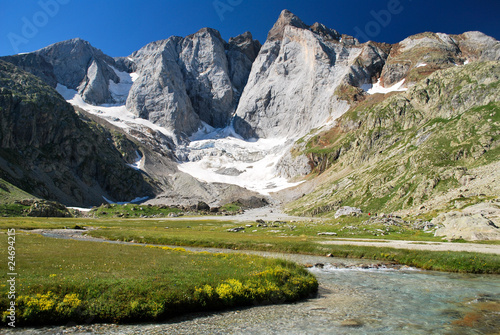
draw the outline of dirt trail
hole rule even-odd
[[[500,255],[500,245],[481,244],[469,243],[434,242],[391,240],[380,240],[358,239],[341,239],[337,240],[334,240],[319,242],[320,244],[331,245],[350,245],[363,246],[386,247],[401,249],[425,250],[434,251],[462,251],[471,252],[488,253]]]

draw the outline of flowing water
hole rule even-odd
[[[310,334],[500,334],[500,276],[443,273],[417,270],[404,267],[400,269],[374,268],[362,268],[366,261],[338,259],[323,257],[252,252],[265,256],[286,258],[303,264],[318,264],[309,269],[318,279],[321,288],[317,297],[293,304],[260,306],[214,313],[199,313],[180,317],[162,324],[122,325],[94,325],[71,327],[55,327],[39,329],[26,329],[7,333],[39,334]],[[351,268],[339,267],[342,262]],[[185,248],[196,252],[200,248]]]

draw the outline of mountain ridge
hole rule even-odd
[[[334,208],[340,199],[330,199],[330,205],[310,200],[318,194],[318,184],[307,181],[297,188],[312,195],[305,198],[315,204],[300,210],[295,193],[280,190],[293,184],[282,180],[304,181],[316,177],[336,186],[337,179],[323,179],[332,162],[342,159],[349,168],[356,170],[359,158],[382,157],[380,152],[360,153],[360,157],[345,161],[344,153],[357,147],[353,137],[363,124],[351,115],[363,113],[374,129],[366,143],[374,142],[388,134],[375,131],[382,126],[370,112],[386,102],[403,96],[435,74],[444,83],[447,79],[439,76],[442,71],[468,71],[471,65],[500,60],[500,42],[479,32],[466,32],[458,36],[428,32],[411,36],[396,44],[372,42],[361,43],[353,37],[338,32],[319,23],[309,26],[288,10],[284,10],[270,31],[263,46],[248,32],[225,41],[215,29],[205,28],[185,37],[172,37],[150,43],[126,57],[110,58],[84,40],[76,39],[57,43],[30,54],[2,58],[36,75],[60,92],[70,92],[67,98],[95,120],[103,120],[104,127],[117,127],[116,131],[132,141],[133,145],[119,144],[113,136],[116,147],[124,148],[122,154],[130,165],[138,154],[143,161],[142,173],[148,176],[155,197],[151,202],[185,203],[203,201],[215,206],[222,202],[254,197],[258,199],[268,193],[278,198],[296,201],[290,207],[293,212],[304,214],[319,213],[317,208]],[[410,96],[409,100],[436,99],[439,90]],[[394,129],[404,128],[413,122],[403,113]],[[260,178],[261,187],[251,192],[243,188],[252,183],[252,178]],[[399,99],[395,106],[384,107],[390,115],[401,112],[398,106],[406,103]],[[330,147],[332,139],[344,141],[347,146]],[[373,209],[384,208],[384,203],[374,201]],[[389,185],[391,181],[384,176],[379,185]],[[478,98],[482,95],[472,90],[468,93]],[[486,72],[481,72],[485,78],[493,80]],[[80,57],[70,65],[64,63]],[[415,206],[423,201],[413,199]],[[499,99],[492,93],[493,102]],[[427,179],[422,184],[430,185]]]

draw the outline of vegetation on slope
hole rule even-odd
[[[34,76],[9,63],[0,60],[0,178],[35,196],[49,200],[55,200],[67,205],[80,206],[101,204],[102,194],[117,201],[126,201],[137,197],[153,196],[153,188],[145,179],[144,175],[128,166],[120,153],[109,139],[110,133],[89,120],[81,118],[57,91]]]
[[[288,209],[292,214],[309,215],[327,215],[341,206],[348,205],[359,207],[368,212],[391,211],[417,207],[429,199],[468,183],[468,169],[497,162],[500,154],[500,62],[487,62],[466,65],[436,72],[404,93],[370,97],[347,112],[339,121],[337,126],[310,139],[302,152],[308,156],[315,168],[314,173],[322,174],[325,181],[314,191],[289,205]]]

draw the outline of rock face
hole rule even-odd
[[[490,37],[479,32],[467,32],[461,35],[449,35],[441,33],[433,33],[427,32],[411,36],[393,46],[388,57],[381,76],[381,82],[385,87],[389,87],[402,80],[405,80],[407,85],[412,84],[427,76],[434,71],[447,68],[458,65],[462,65],[471,61],[485,61],[500,60],[500,42]]]
[[[290,12],[285,10],[269,33],[268,38],[255,61],[247,84],[237,109],[234,125],[237,132],[246,138],[300,137],[313,128],[323,125],[329,118],[334,119],[343,114],[348,108],[348,104],[339,98],[337,89],[343,84],[371,82],[371,78],[379,75],[387,54],[383,46],[372,43],[361,45],[350,36],[342,36],[337,32],[318,23],[308,26]]]
[[[119,83],[120,79],[115,72],[112,67],[115,63],[113,59],[105,54],[100,50],[93,47],[87,41],[78,38],[54,44],[27,55],[17,55],[4,58],[4,60],[11,62],[25,70],[39,77],[48,84],[55,88],[58,83],[75,90],[79,93],[86,102],[96,105],[115,102],[111,95],[109,88],[110,80],[115,83]]]
[[[335,216],[335,218],[338,218],[342,216],[356,214],[361,214],[362,212],[363,211],[359,208],[345,206],[336,211]]]
[[[205,123],[216,128],[227,126],[238,102],[242,90],[246,83],[255,56],[260,48],[258,41],[254,41],[250,33],[246,33],[230,40],[227,44],[216,30],[205,28],[185,38],[175,37],[152,43],[134,53],[128,58],[133,60],[138,76],[132,87],[127,100],[127,108],[137,115],[147,119],[172,131],[179,137],[188,136],[197,131]]]
[[[104,202],[103,196],[116,201],[126,201],[141,196],[153,196],[153,188],[145,182],[141,174],[126,165],[121,155],[109,141],[110,136],[109,132],[79,118],[72,107],[53,89],[34,76],[21,70],[9,63],[0,61],[0,178],[36,196],[74,206],[84,206],[97,205]]]

